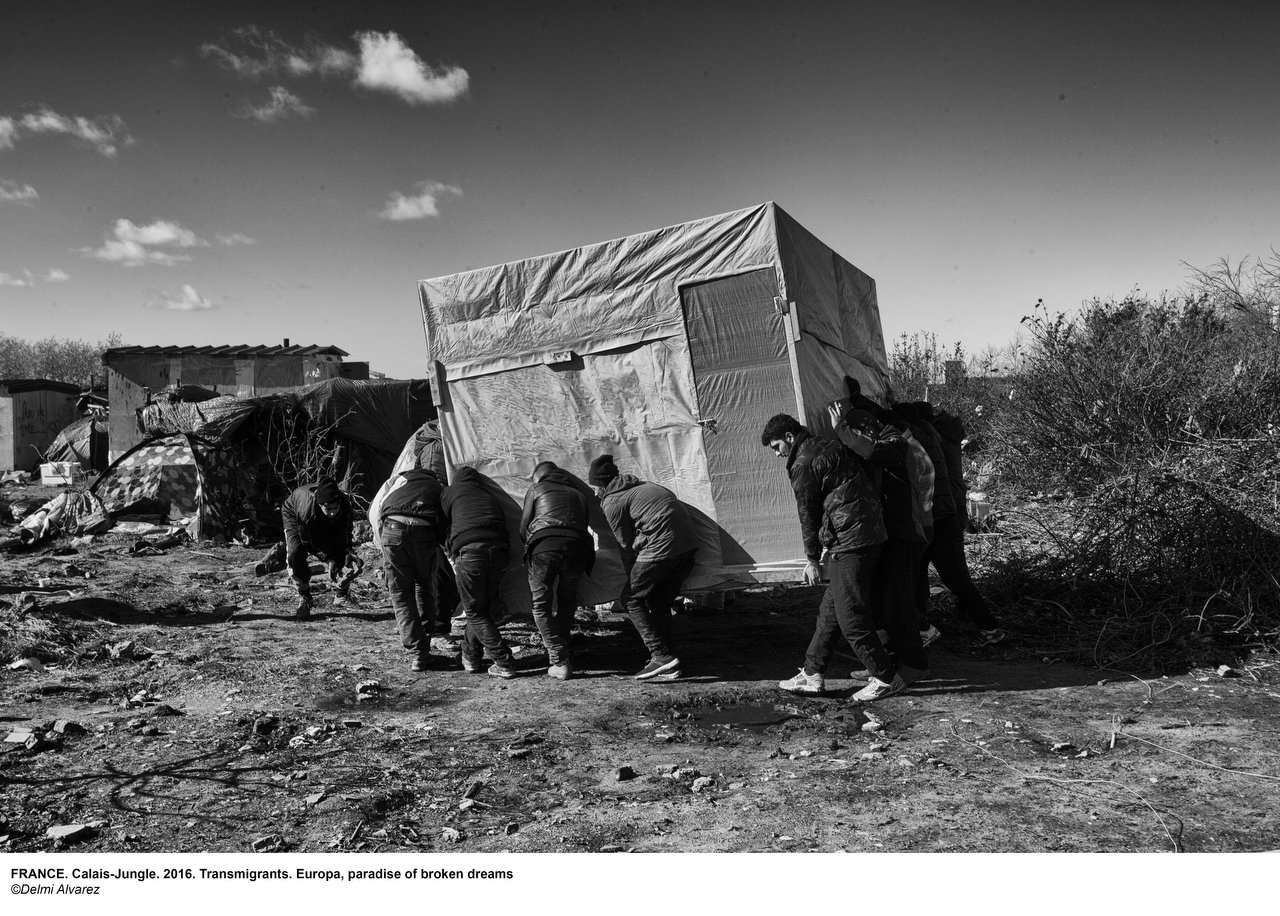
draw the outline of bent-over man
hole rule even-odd
[[[638,680],[675,680],[681,676],[681,663],[672,646],[671,605],[693,566],[698,543],[692,521],[686,508],[669,489],[628,474],[620,474],[612,455],[605,454],[591,461],[588,482],[594,487],[611,528],[620,545],[627,581],[622,594],[622,603],[650,655],[648,663],[634,676]]]
[[[326,564],[330,579],[336,582],[342,579],[337,592],[339,598],[345,597],[349,577],[343,578],[341,574],[345,565],[356,571],[364,564],[352,552],[352,511],[350,502],[331,478],[325,477],[314,483],[300,486],[286,499],[282,507],[282,517],[285,537],[286,561],[299,597],[295,615],[298,620],[309,620],[314,604],[310,587],[311,573],[307,555],[313,554]]]
[[[377,541],[382,553],[387,585],[402,645],[415,655],[410,668],[419,672],[431,670],[430,641],[436,610],[433,587],[437,574],[436,566],[444,529],[444,514],[441,499],[442,487],[434,471],[425,469],[412,469],[396,474],[378,493]]]
[[[586,497],[578,490],[572,477],[553,462],[543,461],[536,466],[532,475],[533,484],[525,494],[519,534],[526,545],[525,557],[532,599],[532,613],[548,656],[548,676],[563,681],[573,675],[570,638],[577,602],[578,587],[582,576],[590,573],[594,562],[594,545],[588,525],[588,506]]]

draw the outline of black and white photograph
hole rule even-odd
[[[962,911],[1067,913],[1102,905],[1195,911],[1255,901],[1266,871],[1250,853],[1280,852],[1280,6],[1261,2],[743,1],[71,3],[11,4],[0,17],[0,865],[16,912],[391,904],[637,913],[910,906],[912,896]],[[1176,856],[1201,853],[1194,882]]]

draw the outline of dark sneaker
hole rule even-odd
[[[986,630],[981,630],[979,634],[979,643],[983,646],[993,646],[1005,640],[1008,636],[1003,629],[997,628]]]
[[[922,647],[927,648],[939,640],[943,634],[932,624],[926,629],[919,631]]]
[[[654,656],[642,670],[634,676],[636,680],[648,680],[660,675],[679,668],[680,660],[674,656]]]
[[[411,670],[417,672],[425,672],[431,670],[432,665],[430,653],[419,653],[411,664]]]
[[[867,685],[852,695],[851,699],[856,702],[866,703],[877,701],[903,692],[907,686],[900,674],[895,674],[893,680],[887,683],[880,679],[875,677],[870,678]]]
[[[518,673],[511,662],[506,663],[493,662],[488,669],[488,676],[506,679],[512,679],[518,677]]]
[[[901,665],[898,670],[898,674],[906,685],[909,686],[917,682],[928,679],[930,673],[928,669],[915,668],[905,665]]]
[[[295,619],[300,620],[307,620],[311,619],[311,612],[313,608],[313,601],[308,597],[303,597],[299,602],[295,610]]]
[[[778,689],[793,693],[814,695],[822,693],[824,688],[824,676],[820,673],[810,675],[802,667],[797,674],[790,679],[778,682]]]

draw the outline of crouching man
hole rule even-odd
[[[446,548],[453,563],[461,609],[467,620],[461,650],[463,669],[470,673],[481,673],[484,653],[492,660],[488,675],[509,679],[517,676],[513,653],[500,632],[493,616],[493,604],[499,593],[501,580],[510,558],[508,532],[501,504],[485,485],[483,476],[472,467],[461,467],[455,472],[452,483],[444,489],[441,498],[447,533]]]
[[[350,581],[364,564],[352,551],[352,510],[350,502],[331,478],[325,477],[315,483],[300,486],[287,498],[282,507],[282,517],[285,536],[286,562],[299,597],[295,615],[298,620],[309,620],[314,604],[310,587],[311,573],[307,555],[313,554],[326,564],[331,581],[338,582],[337,597],[345,598]],[[344,566],[350,570],[343,576]]]
[[[675,680],[681,676],[681,664],[671,643],[671,605],[692,568],[698,543],[692,521],[684,506],[672,492],[659,485],[641,480],[631,474],[621,475],[611,455],[601,455],[591,462],[588,481],[595,489],[611,528],[621,547],[623,564],[628,577],[622,596],[623,605],[650,654],[649,662],[634,676],[638,680]]]
[[[872,597],[874,575],[886,537],[878,476],[866,462],[839,441],[813,435],[791,415],[777,414],[766,423],[761,435],[761,444],[771,448],[779,459],[784,459],[796,499],[806,559],[802,582],[811,586],[820,582],[823,547],[827,547],[829,584],[823,596],[813,634],[800,673],[777,686],[789,692],[815,694],[823,692],[825,672],[841,633],[870,674],[868,685],[852,695],[855,701],[868,702],[902,692],[906,686],[893,661],[877,634]]]
[[[579,583],[583,575],[590,573],[594,563],[594,544],[588,526],[588,500],[575,486],[574,479],[552,462],[544,461],[535,467],[532,477],[533,483],[525,495],[520,532],[526,547],[525,561],[528,569],[533,616],[548,655],[548,676],[565,681],[573,675],[570,647],[570,634],[576,609]]]
[[[386,579],[402,645],[415,655],[410,667],[415,671],[430,671],[430,637],[436,614],[433,585],[444,526],[444,514],[441,499],[442,487],[434,471],[422,469],[411,469],[396,475],[383,486],[375,500],[378,507],[376,540],[381,549]]]

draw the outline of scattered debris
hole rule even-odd
[[[712,777],[706,776],[701,776],[693,780],[691,787],[692,792],[698,793],[711,788],[715,786],[715,781]]]
[[[444,827],[441,831],[441,838],[445,843],[455,844],[461,842],[463,835],[458,829],[451,827]]]
[[[532,748],[523,747],[525,748],[514,748],[508,749],[507,753],[508,759],[523,759],[532,755]]]
[[[322,791],[313,794],[306,797],[305,802],[306,806],[309,807],[316,805],[326,797],[326,793]]]
[[[630,766],[623,765],[617,768],[613,771],[613,777],[617,782],[629,781],[637,778],[637,772]]]
[[[52,826],[47,829],[45,834],[46,838],[67,844],[92,837],[100,829],[105,826],[104,820],[84,823]]]
[[[283,836],[279,834],[270,834],[253,840],[252,845],[253,852],[276,852],[283,851],[286,847],[286,843]]]
[[[253,724],[253,733],[256,735],[266,735],[273,731],[278,727],[279,721],[274,715],[264,715],[255,720]]]
[[[87,729],[79,723],[71,720],[56,720],[53,725],[52,730],[58,734],[63,736],[74,735],[83,735],[87,733]]]
[[[1216,674],[1222,678],[1238,678],[1242,676],[1237,670],[1228,665],[1223,664],[1216,669]]]
[[[14,661],[8,665],[9,670],[29,670],[38,673],[43,673],[48,670],[40,660],[33,657],[27,657]]]

